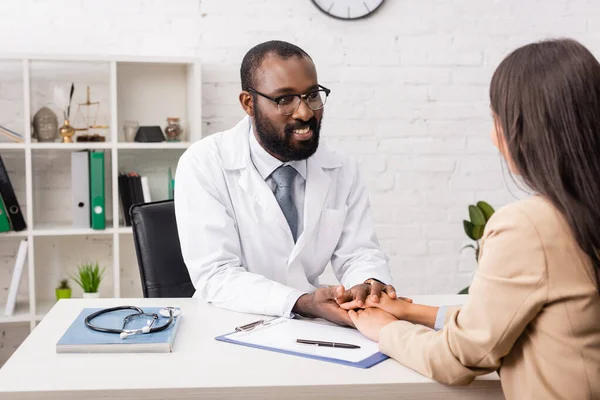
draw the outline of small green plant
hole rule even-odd
[[[67,279],[62,279],[64,280],[60,280],[60,284],[58,288],[59,289],[61,290],[70,289],[70,287]]]
[[[461,249],[470,248],[474,249],[476,262],[479,262],[480,248],[480,240],[483,236],[484,231],[487,223],[494,213],[495,211],[493,207],[484,201],[480,201],[475,205],[468,205],[469,221],[463,220],[464,231],[469,238],[475,241],[475,244],[468,244]],[[460,294],[467,294],[469,287],[467,287],[461,291]]]
[[[102,280],[105,268],[100,269],[97,261],[95,264],[89,263],[85,263],[79,266],[77,275],[71,275],[71,278],[82,288],[85,293],[94,293],[98,292],[98,288]]]
[[[71,298],[71,292],[72,292],[67,279],[62,279],[61,281],[60,279],[60,284],[55,290],[56,297],[57,301],[63,298],[68,299],[66,298]]]

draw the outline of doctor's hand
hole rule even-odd
[[[312,293],[302,295],[297,301],[293,308],[293,312],[302,316],[310,318],[322,318],[340,325],[354,327],[354,325],[347,311],[340,307],[336,300],[343,292],[343,286],[320,288]]]
[[[340,305],[341,308],[348,310],[353,310],[359,308],[378,308],[392,315],[399,320],[407,320],[411,314],[411,310],[413,306],[411,299],[403,298],[391,299],[386,293],[382,293],[379,301],[375,302],[369,297],[367,298],[362,307],[355,307],[354,302],[345,303]]]
[[[345,309],[363,308],[367,299],[374,303],[378,303],[383,293],[386,293],[392,300],[397,298],[395,288],[391,285],[384,285],[374,280],[370,280],[372,283],[365,283],[356,285],[348,290],[344,290],[336,299],[337,303],[344,306]],[[412,300],[403,298],[406,300],[412,302]]]
[[[378,308],[367,308],[367,309],[355,311],[351,309],[348,313],[355,326],[363,335],[372,340],[378,342],[380,338],[380,333],[383,327],[398,320],[394,316]]]

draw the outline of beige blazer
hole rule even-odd
[[[380,350],[405,365],[431,378],[447,384],[462,385],[470,383],[476,376],[498,370],[506,399],[600,399],[600,300],[595,272],[588,257],[578,246],[562,215],[546,199],[536,196],[529,199],[516,202],[497,211],[489,221],[482,239],[480,260],[467,303],[461,308],[451,308],[447,311],[444,329],[436,331],[404,321],[393,322],[381,330]]]

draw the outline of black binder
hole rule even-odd
[[[128,179],[126,174],[119,173],[118,182],[119,180],[119,189],[124,222],[126,226],[131,226],[131,222],[129,213],[129,209],[131,206],[131,202],[130,198],[129,193]]]
[[[0,194],[3,200],[14,231],[21,231],[26,229],[26,224],[12,185],[9,176],[2,159],[0,155]]]

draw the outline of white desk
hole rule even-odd
[[[21,399],[183,399],[222,399],[226,398],[247,399],[255,398],[266,399],[336,398],[353,399],[375,398],[382,399],[493,399],[503,399],[499,378],[495,373],[478,378],[469,386],[461,388],[446,386],[430,380],[390,359],[369,369],[361,369],[220,342],[213,339],[218,335],[232,331],[234,327],[259,319],[256,315],[240,314],[224,310],[193,299],[72,299],[59,301],[0,370],[0,398]],[[108,307],[117,305],[156,306],[181,306],[183,317],[175,341],[173,353],[155,354],[56,354],[55,344],[83,307]],[[459,304],[464,301],[462,296],[414,296],[415,301],[428,304]]]

